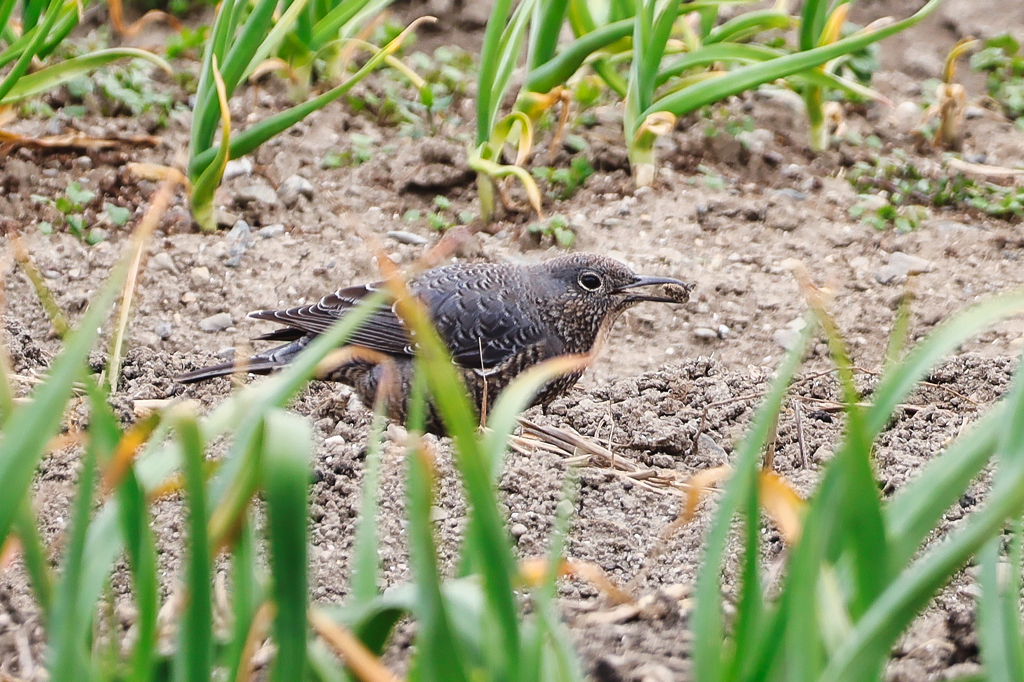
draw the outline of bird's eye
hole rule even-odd
[[[601,288],[603,283],[600,276],[592,272],[587,272],[580,275],[578,279],[578,284],[584,289],[588,291],[596,291]]]

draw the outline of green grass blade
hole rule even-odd
[[[316,367],[330,351],[342,345],[354,331],[386,299],[382,293],[369,297],[316,339],[279,374],[230,400],[204,421],[204,431],[207,439],[231,429],[235,436],[231,450],[211,486],[212,498],[220,501],[232,487],[240,488],[239,477],[247,477],[246,465],[251,461],[244,455],[255,447],[255,440],[262,435],[262,414],[272,407],[283,407],[313,375]]]
[[[237,680],[243,664],[242,658],[250,630],[260,602],[259,585],[257,578],[256,540],[251,515],[247,513],[237,541],[234,545],[232,559],[232,609],[234,620],[229,647],[225,655],[227,669],[231,671],[230,680]],[[248,660],[244,663],[248,670]]]
[[[22,15],[22,32],[26,33],[36,27],[47,5],[46,0],[26,0],[23,2]]]
[[[1021,682],[1024,677],[1020,628],[1019,591],[1013,576],[1015,570],[1019,576],[1020,564],[1010,561],[1005,564],[1007,570],[1000,571],[1000,554],[1001,536],[997,534],[986,543],[979,554],[981,569],[979,578],[982,594],[978,607],[978,637],[983,661],[990,680],[994,682]]]
[[[81,377],[87,365],[88,356],[103,321],[110,311],[113,300],[125,272],[124,262],[117,268],[99,294],[95,296],[77,328],[68,338],[60,354],[52,363],[48,379],[33,392],[31,402],[17,407],[5,426],[4,437],[0,445],[0,479],[3,483],[5,494],[0,496],[0,545],[5,540],[18,509],[24,499],[36,467],[50,438],[55,434],[63,418],[64,408],[72,394],[73,383]]]
[[[816,47],[826,21],[830,4],[828,0],[806,0],[802,10],[799,35],[799,45],[801,50],[806,51]]]
[[[266,141],[300,121],[311,113],[320,109],[347,93],[359,82],[384,62],[386,58],[397,50],[408,33],[418,23],[414,22],[401,35],[390,42],[378,52],[372,55],[363,66],[346,81],[340,85],[311,100],[273,115],[243,131],[232,136],[228,158],[235,159],[250,153]],[[189,171],[191,176],[198,176],[214,161],[217,151],[213,149],[208,149],[194,156]]]
[[[220,64],[220,71],[228,93],[234,93],[253,57],[268,34],[277,5],[277,0],[257,0],[252,4],[250,12],[238,34],[229,40],[227,52]]]
[[[20,78],[5,96],[0,96],[0,105],[9,105],[26,99],[44,94],[80,76],[120,59],[143,59],[152,63],[169,73],[173,72],[170,65],[162,59],[151,53],[143,50],[127,48],[113,48],[93,52],[82,56],[62,61]]]
[[[365,0],[346,0],[335,5],[331,11],[316,22],[313,28],[313,36],[308,46],[311,51],[316,52],[329,43],[339,38],[341,29],[362,11],[369,3]],[[373,3],[381,10],[391,2]]]
[[[501,105],[508,90],[513,72],[518,66],[533,7],[538,0],[521,0],[512,15],[508,25],[502,35],[499,45],[499,61],[493,80],[490,84],[491,91],[490,95],[491,109],[487,122],[489,133],[488,139],[494,136],[500,114]]]
[[[502,36],[511,11],[511,0],[495,0],[486,28],[480,59],[480,72],[478,77],[477,108],[477,129],[476,144],[480,145],[487,142],[501,102],[493,102],[493,89],[501,56],[499,52]]]
[[[840,512],[833,534],[830,561],[836,561],[841,547],[849,549],[852,556],[856,589],[850,600],[850,610],[854,618],[858,618],[884,589],[889,580],[889,550],[881,507],[881,501],[871,462],[872,443],[875,434],[868,432],[863,408],[859,406],[860,396],[854,383],[853,365],[843,339],[832,317],[819,302],[812,302],[812,306],[825,332],[833,359],[838,371],[847,420],[844,439],[828,469],[837,469],[834,475],[840,482],[838,491],[842,501],[834,509]]]
[[[590,360],[587,356],[560,356],[534,366],[517,376],[498,397],[488,419],[488,432],[483,443],[483,451],[490,460],[491,473],[496,481],[502,469],[504,456],[509,438],[518,424],[518,415],[528,407],[536,395],[552,380],[569,372],[582,370]]]
[[[671,78],[678,76],[689,70],[709,66],[719,62],[744,63],[759,63],[785,56],[786,52],[754,44],[744,44],[726,43],[705,46],[698,50],[686,53],[675,60],[659,72],[658,79],[658,86],[662,85]]]
[[[569,80],[592,54],[621,39],[629,37],[633,32],[633,19],[628,19],[606,25],[583,35],[565,47],[554,57],[530,72],[527,77],[525,89],[531,92],[546,93]],[[597,64],[593,66],[597,71]]]
[[[89,527],[97,460],[97,444],[91,440],[85,451],[77,485],[78,490],[73,507],[69,536],[62,563],[61,578],[57,588],[53,607],[47,655],[47,669],[53,679],[73,681],[88,679],[88,655],[86,641],[91,628],[91,608],[79,609],[79,595],[82,585],[84,563],[83,559]]]
[[[568,6],[570,0],[541,0],[535,7],[535,13],[531,25],[529,53],[529,70],[532,71],[554,58],[557,50],[558,39]]]
[[[512,581],[517,569],[511,553],[510,542],[499,510],[486,455],[476,437],[477,417],[464,385],[451,360],[446,347],[431,323],[427,312],[418,300],[406,294],[397,301],[396,308],[408,327],[414,331],[420,346],[420,361],[424,369],[434,404],[454,442],[457,464],[462,475],[471,513],[465,549],[479,559],[489,611],[497,623],[499,634],[497,656],[502,659],[501,669],[507,670],[510,678],[515,679],[518,670],[519,634],[518,615]]]
[[[282,682],[304,679],[306,670],[307,614],[307,553],[308,531],[307,486],[309,479],[309,460],[312,450],[312,432],[307,419],[281,410],[267,412],[264,460],[265,474],[264,484],[268,510],[270,549],[274,599],[277,607],[274,630],[278,652],[273,668],[272,679]]]
[[[704,106],[775,80],[793,75],[821,65],[830,60],[858,50],[913,26],[929,16],[943,0],[929,0],[923,7],[910,17],[870,32],[854,35],[824,46],[797,53],[766,62],[740,68],[721,78],[702,82],[662,98],[655,102],[642,114],[642,118],[659,111],[667,111],[679,116],[692,112]]]
[[[907,355],[905,361],[894,367],[884,375],[874,393],[875,399],[866,417],[872,440],[889,421],[896,407],[916,385],[917,381],[942,358],[979,331],[999,320],[1020,312],[1024,307],[1024,291],[1019,290],[991,298],[966,310],[941,324],[926,339]]]
[[[132,652],[129,679],[133,682],[147,682],[153,678],[157,639],[157,618],[159,603],[158,561],[145,492],[129,466],[116,490],[121,534],[96,536],[95,531],[105,525],[101,515],[94,523],[88,545],[89,564],[93,579],[85,583],[80,599],[80,608],[89,609],[94,602],[92,597],[102,586],[111,568],[122,538],[127,553],[137,612],[135,646]],[[91,404],[90,425],[90,444],[95,447],[100,465],[107,472],[111,472],[115,453],[122,447],[142,446],[144,437],[150,435],[157,422],[143,422],[124,434],[108,402],[108,394],[93,385],[90,389]],[[107,551],[99,551],[96,544],[100,538],[106,538]],[[94,561],[104,556],[106,561]]]
[[[48,621],[53,609],[54,577],[48,561],[47,553],[39,533],[36,518],[30,500],[26,497],[14,522],[13,530],[19,537],[22,547],[22,555],[31,586],[37,602],[42,612],[44,621]]]
[[[186,587],[188,591],[188,602],[179,632],[175,679],[184,682],[208,682],[212,669],[212,645],[213,641],[212,614],[211,561],[207,528],[207,496],[203,470],[205,459],[203,440],[194,416],[186,412],[187,408],[182,405],[173,417],[183,452],[183,470],[188,500],[187,535]]]
[[[735,623],[735,650],[739,655],[733,656],[728,665],[731,679],[735,679],[744,662],[743,655],[753,649],[762,632],[762,624],[765,617],[765,607],[760,576],[760,560],[761,524],[758,483],[755,479],[754,484],[747,486],[746,499],[739,510],[743,517],[745,532],[744,543],[742,549],[742,573],[737,600]]]
[[[1024,371],[1018,370],[1007,400],[1007,414],[999,449],[1000,465],[985,507],[971,515],[963,527],[949,536],[898,576],[857,623],[853,632],[838,650],[821,676],[821,680],[853,681],[866,680],[877,674],[897,637],[916,614],[959,567],[1001,530],[1007,518],[1018,515],[1024,503]]]
[[[254,69],[278,49],[286,34],[292,31],[296,18],[307,5],[308,0],[295,0],[288,7],[271,29],[252,55],[242,75],[242,79],[247,79]]]
[[[747,12],[726,22],[712,30],[704,40],[704,45],[708,46],[723,43],[738,43],[743,40],[750,38],[760,33],[772,30],[787,30],[795,26],[795,20],[788,13],[772,9]]]
[[[724,625],[721,608],[721,568],[733,519],[740,505],[748,501],[750,487],[757,485],[756,476],[761,453],[776,420],[786,391],[793,376],[800,364],[814,325],[808,324],[780,368],[763,402],[756,411],[751,428],[738,449],[734,464],[735,470],[718,505],[706,542],[705,554],[698,572],[696,593],[697,604],[693,618],[694,645],[693,651],[695,679],[708,680],[722,680],[725,645]]]
[[[212,75],[216,89],[222,125],[221,139],[212,161],[193,181],[191,196],[191,202],[194,219],[204,231],[213,232],[216,228],[213,204],[214,195],[223,175],[228,159],[231,136],[231,118],[226,87],[218,68],[217,58],[213,58]]]
[[[359,520],[355,535],[353,550],[351,588],[352,598],[357,603],[371,600],[380,594],[379,582],[380,560],[376,517],[378,509],[378,493],[380,474],[383,458],[383,435],[388,422],[384,413],[385,405],[379,402],[375,408],[368,441]]]
[[[8,94],[25,74],[32,60],[41,49],[48,34],[58,19],[63,0],[50,0],[43,23],[34,27],[31,39],[25,47],[12,68],[0,82],[0,102],[4,101]]]
[[[196,92],[196,101],[193,111],[193,121],[190,140],[190,152],[189,177],[194,178],[200,176],[198,172],[193,173],[194,159],[197,154],[209,150],[213,144],[219,112],[218,95],[213,74],[214,59],[219,64],[223,63],[229,41],[234,35],[234,28],[232,18],[237,6],[243,6],[247,4],[241,0],[224,0],[218,9],[211,36],[206,42]]]
[[[435,475],[433,457],[423,449],[420,439],[426,410],[426,389],[421,371],[417,371],[409,401],[409,423],[410,444],[407,456],[407,500],[410,555],[418,592],[416,614],[419,630],[417,645],[421,653],[417,662],[424,680],[438,682],[468,682],[470,676],[466,668],[466,658],[461,639],[457,637],[451,621],[448,605],[443,595],[432,525],[430,521],[434,495],[433,491]]]
[[[8,21],[11,16],[17,0],[0,0],[0,26],[8,26]]]
[[[153,679],[154,668],[157,652],[157,618],[159,607],[158,559],[154,537],[149,523],[150,517],[146,502],[145,492],[132,471],[130,472],[118,491],[119,508],[122,512],[121,518],[122,532],[128,554],[138,615],[135,625],[137,632],[136,644],[131,656],[131,675],[129,679],[133,682],[148,682]]]
[[[918,551],[921,544],[932,531],[942,514],[961,497],[970,482],[980,473],[995,451],[1006,415],[1006,405],[1000,404],[991,408],[988,413],[974,424],[938,456],[932,459],[919,474],[902,488],[886,506],[885,513],[890,541],[890,568],[893,575],[902,570]]]
[[[57,47],[61,45],[78,24],[79,14],[79,6],[72,2],[68,2],[61,9],[58,19],[36,55],[38,59],[46,59]],[[83,0],[82,8],[88,6],[88,0]]]

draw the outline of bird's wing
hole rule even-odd
[[[502,293],[465,284],[439,287],[420,282],[414,283],[413,290],[425,303],[441,337],[445,340],[456,364],[464,368],[486,371],[504,366],[508,360],[528,349],[540,353],[540,359],[564,354],[564,343],[521,312],[519,302]],[[313,304],[279,311],[261,311],[250,314],[253,318],[273,321],[286,326],[257,338],[263,340],[293,340],[306,335],[321,335],[367,296],[383,288],[383,282],[341,289]],[[384,303],[350,336],[349,343],[392,355],[412,356],[416,343],[389,303]]]
[[[251,313],[249,317],[281,323],[285,327],[260,336],[259,340],[290,340],[308,334],[315,336],[324,333],[336,322],[371,294],[380,290],[383,283],[375,283],[344,288],[326,296],[313,304],[277,311],[270,310]],[[413,349],[408,332],[389,304],[384,303],[377,307],[367,320],[349,337],[349,343],[392,355],[412,355]]]
[[[503,366],[510,358],[530,348],[539,346],[545,350],[543,357],[553,357],[562,353],[562,343],[552,335],[545,334],[540,326],[521,313],[520,304],[498,292],[465,287],[442,295],[426,296],[431,315],[441,335],[447,342],[455,363],[465,368],[485,371]]]

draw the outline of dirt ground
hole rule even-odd
[[[808,149],[805,116],[789,97],[759,93],[729,102],[710,125],[691,116],[658,143],[662,169],[653,188],[635,191],[628,176],[619,111],[599,108],[592,126],[578,129],[595,173],[571,199],[548,201],[546,212],[566,216],[577,235],[573,248],[618,257],[643,274],[674,276],[696,284],[689,304],[637,306],[621,318],[603,355],[572,394],[531,418],[613,442],[615,451],[644,465],[690,472],[727,462],[746,426],[760,392],[807,308],[787,261],[796,259],[833,292],[835,313],[861,369],[879,368],[900,298],[913,291],[912,336],[917,339],[954,312],[987,295],[1024,285],[1022,224],[968,211],[935,209],[914,232],[878,231],[848,216],[858,197],[843,174],[871,150],[846,141],[817,156]],[[195,233],[180,194],[154,240],[140,283],[121,389],[114,400],[126,416],[135,400],[188,396],[212,405],[231,390],[226,379],[186,388],[171,378],[184,370],[223,360],[268,328],[245,317],[251,310],[296,305],[345,285],[376,279],[375,247],[407,267],[443,237],[424,222],[403,219],[410,210],[429,212],[437,195],[450,199],[452,215],[476,209],[475,184],[464,163],[470,125],[446,122],[430,135],[413,139],[337,102],[254,152],[250,171],[226,181],[217,195],[225,228],[242,219],[249,225],[212,234]],[[639,598],[636,606],[610,608],[595,588],[571,580],[562,586],[562,611],[593,680],[689,680],[687,617],[704,525],[698,520],[672,536],[657,554],[651,551],[678,509],[678,498],[588,467],[582,471],[568,554],[597,564]],[[174,113],[157,147],[85,155],[20,150],[0,160],[0,226],[8,236],[19,232],[63,309],[74,319],[103,281],[126,241],[127,229],[106,225],[108,238],[93,247],[58,229],[44,236],[36,226],[57,216],[31,196],[58,197],[73,179],[98,194],[85,213],[94,218],[107,200],[140,215],[156,186],[126,171],[129,160],[182,166],[190,115]],[[1024,319],[1016,317],[970,341],[915,396],[878,443],[876,462],[883,489],[889,495],[1004,391],[1024,341]],[[314,421],[317,437],[312,498],[311,596],[321,603],[344,599],[369,415],[344,386],[312,385],[293,406]],[[946,52],[963,36],[991,37],[1011,26],[1024,41],[1024,6],[1014,0],[948,0],[928,21],[884,44],[874,85],[895,104],[921,100],[923,79],[939,77]],[[976,589],[968,569],[943,591],[897,647],[887,675],[892,680],[940,679],[978,667],[973,625]],[[842,426],[827,402],[836,396],[823,343],[816,344],[779,430],[775,467],[807,495]],[[559,455],[511,453],[500,487],[519,554],[542,554],[568,469]],[[58,347],[30,285],[11,259],[5,235],[3,267],[5,339],[25,391]],[[0,673],[41,680],[42,629],[19,566],[0,576]],[[488,230],[454,228],[445,235],[460,260],[533,262],[561,252],[528,233],[529,215],[512,210]],[[402,523],[401,447],[388,445],[382,490],[382,560],[388,585],[409,579]],[[941,158],[910,132],[893,107],[848,107],[846,124],[863,138],[877,135],[885,152],[900,150],[920,166]],[[77,470],[77,454],[59,451],[43,462],[34,493],[48,541],[61,535]],[[1024,167],[1024,133],[1007,122],[983,117],[968,119],[964,158],[1010,167]],[[146,133],[154,126],[145,117],[67,118],[16,121],[10,128],[27,135],[76,128],[97,136]],[[438,445],[444,479],[434,514],[443,552],[451,552],[462,528],[464,506],[444,440]],[[467,26],[474,9],[431,1],[443,28],[417,47],[444,44],[454,33],[479,41],[479,27]],[[272,84],[244,92],[231,103],[238,123],[260,118],[288,101]],[[154,509],[169,585],[179,559],[177,504],[167,502]],[[356,132],[372,140],[374,153],[360,165],[322,169],[325,154],[352,150]],[[910,13],[918,2],[859,2],[857,20]],[[985,491],[981,481],[943,523],[952,529]],[[768,529],[769,574],[777,574],[785,549],[777,533]],[[707,130],[746,116],[754,123],[746,137]],[[309,181],[297,195],[278,190],[294,175]],[[983,95],[982,81],[964,70],[970,97]],[[905,255],[921,259],[908,281]],[[472,120],[468,100],[453,106]],[[569,154],[559,152],[554,165],[567,165]]]

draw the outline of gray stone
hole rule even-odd
[[[233,323],[233,318],[229,313],[223,312],[209,316],[200,321],[199,324],[200,329],[206,332],[217,332],[229,328]]]
[[[777,330],[773,335],[773,341],[786,350],[791,350],[795,346],[799,339],[802,331],[806,325],[806,322],[801,316],[791,321],[785,328]]]
[[[511,526],[510,532],[513,537],[517,539],[524,535],[528,532],[528,528],[524,524],[520,523],[516,523]]]
[[[417,234],[405,231],[394,230],[387,232],[387,236],[402,244],[415,245],[424,245],[429,243],[428,239]]]
[[[233,361],[235,357],[236,351],[234,347],[225,347],[217,350],[216,356],[221,359],[227,361]]]
[[[719,335],[716,330],[706,327],[698,327],[694,329],[693,333],[696,338],[703,340],[715,340],[719,339]]]
[[[785,202],[769,207],[767,213],[765,221],[767,226],[776,229],[783,231],[793,231],[802,223],[802,217],[799,211],[789,202]]]
[[[166,340],[170,338],[173,330],[171,324],[164,322],[159,322],[154,326],[154,331],[159,338],[163,340]]]
[[[274,224],[263,227],[258,230],[258,235],[264,239],[269,239],[280,235],[285,232],[285,226],[282,224]]]
[[[714,464],[719,463],[724,464],[728,463],[728,453],[708,435],[704,433],[700,433],[698,437],[698,453],[709,463]]]
[[[301,176],[293,174],[283,181],[277,191],[277,196],[286,207],[291,208],[296,204],[301,196],[305,196],[308,200],[312,200],[314,193],[314,186],[306,179]]]
[[[235,195],[234,201],[237,206],[244,206],[251,203],[262,204],[266,206],[274,206],[279,204],[278,194],[265,182],[256,182],[239,188]]]
[[[197,284],[203,284],[209,282],[211,275],[209,269],[205,266],[197,266],[190,271],[190,276],[193,282]]]
[[[893,252],[890,257],[889,263],[878,270],[875,274],[876,280],[882,284],[890,284],[908,276],[932,272],[935,265],[929,260],[901,252]]]
[[[180,273],[172,258],[167,252],[161,251],[154,255],[151,260],[151,264],[154,269],[169,272],[176,275]]]
[[[227,258],[224,264],[229,267],[236,267],[240,264],[241,258],[244,254],[255,242],[255,238],[250,227],[247,222],[239,219],[233,226],[227,235],[225,239],[227,246]]]
[[[225,166],[223,177],[225,182],[237,177],[242,177],[251,175],[253,170],[253,162],[247,157],[241,157],[241,158],[228,161]]]

